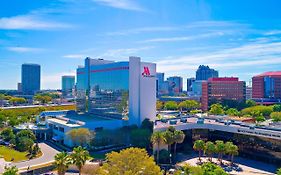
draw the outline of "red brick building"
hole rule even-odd
[[[266,72],[252,77],[252,98],[261,99],[261,98],[270,99],[281,99],[281,71],[277,71],[275,72]]]
[[[209,78],[207,82],[203,82],[202,87],[201,107],[204,111],[208,110],[209,104],[211,100],[221,101],[225,99],[230,100],[236,100],[241,101],[245,100],[245,95],[246,89],[245,82],[243,81],[239,81],[239,79],[235,77],[222,77],[220,78]]]

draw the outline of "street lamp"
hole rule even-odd
[[[172,159],[172,155],[171,152],[169,156],[170,158],[170,164],[172,164],[171,157]]]

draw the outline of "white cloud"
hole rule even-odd
[[[33,15],[21,15],[23,16],[6,17],[0,18],[0,29],[8,29],[17,30],[21,29],[28,30],[47,30],[54,29],[67,28],[71,27],[70,25],[62,23],[50,21],[45,20],[40,18]]]
[[[209,52],[211,51],[203,51],[199,54],[191,54],[183,56],[178,57],[174,57],[170,56],[157,62],[158,71],[171,72],[177,72],[189,70],[194,70],[201,64],[207,64],[215,68],[218,68],[226,70],[233,69],[241,69],[242,67],[247,68],[252,68],[253,66],[272,65],[281,64],[281,42],[269,42],[263,43],[255,42],[251,42],[244,45],[239,46],[217,51]]]
[[[40,48],[25,47],[7,47],[6,49],[13,52],[23,53],[28,52],[37,52],[44,51],[44,49]]]
[[[222,36],[226,34],[223,32],[213,32],[211,33],[205,33],[197,35],[190,36],[174,37],[157,38],[150,39],[142,41],[139,42],[143,43],[158,42],[168,42],[185,41],[194,40],[199,39],[213,37],[218,36]]]
[[[139,11],[144,11],[144,9],[138,4],[134,1],[132,0],[93,0],[93,1],[98,3],[99,4],[112,7],[120,9],[128,10]]]
[[[65,55],[62,57],[67,58],[79,59],[83,59],[87,56],[83,54],[67,54],[69,55]]]

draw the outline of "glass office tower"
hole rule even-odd
[[[66,76],[62,76],[62,95],[65,97],[73,97],[73,91],[75,83],[75,76],[70,76],[64,75]]]
[[[28,95],[33,95],[38,91],[40,90],[40,65],[36,64],[23,64],[22,67],[22,78],[21,76],[22,90],[23,94]]]

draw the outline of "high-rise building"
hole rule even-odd
[[[20,94],[22,91],[22,85],[23,84],[19,83],[17,85],[17,90]]]
[[[202,83],[202,95],[201,100],[202,110],[206,111],[207,109],[208,111],[209,103],[212,102],[220,102],[223,100],[233,100],[238,101],[240,102],[245,100],[246,86],[244,81],[239,81],[239,79],[235,77],[225,77],[223,78],[209,78],[208,81]]]
[[[187,78],[187,92],[191,92],[192,90],[192,84],[195,80],[195,78]]]
[[[123,120],[128,120],[130,124],[135,124],[140,125],[142,121],[146,118],[153,120],[155,120],[156,112],[156,63],[141,62],[139,57],[130,57],[129,61],[117,62],[98,59],[85,58],[85,66],[77,68],[77,97],[76,105],[78,111],[86,111],[94,115]]]
[[[161,95],[161,91],[164,81],[164,73],[156,73],[156,88],[157,96]]]
[[[167,78],[167,80],[169,83],[169,95],[177,95],[183,92],[183,81],[182,77],[176,76],[171,77]]]
[[[210,66],[200,65],[196,72],[196,80],[209,80],[207,79],[212,78],[215,77],[213,78],[219,77],[219,75],[218,71],[210,68],[208,67]]]
[[[246,100],[252,99],[252,87],[248,86],[246,88]]]
[[[65,97],[73,97],[73,92],[75,84],[75,76],[64,75],[66,76],[62,76],[62,95]]]
[[[252,98],[257,99],[281,99],[281,71],[276,71],[274,72],[266,72],[252,77]]]
[[[22,90],[23,94],[28,95],[33,95],[38,91],[40,90],[40,65],[36,64],[22,64],[22,72],[21,76]]]

